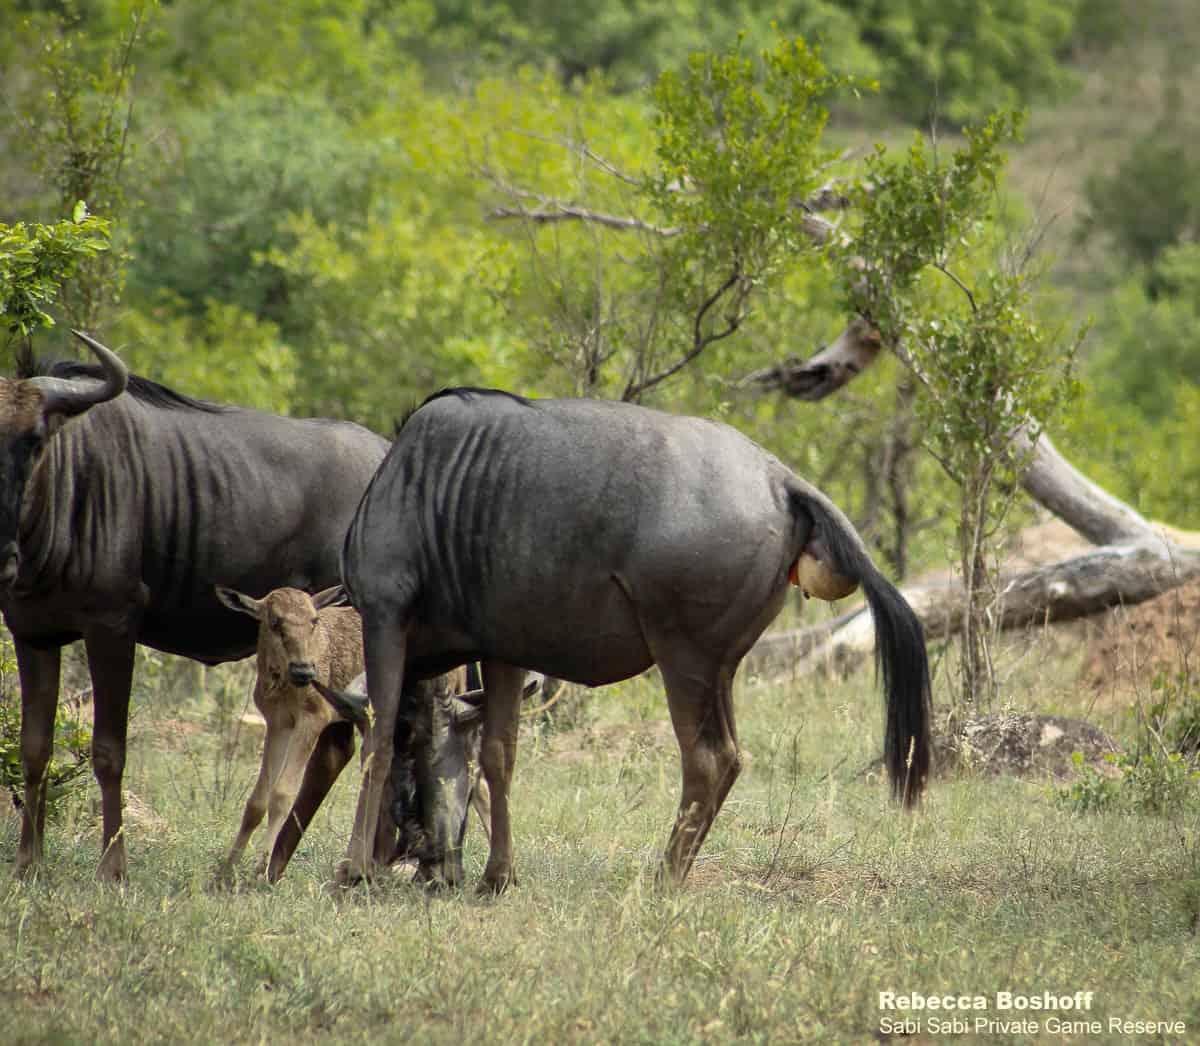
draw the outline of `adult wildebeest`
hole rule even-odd
[[[106,879],[122,878],[126,869],[121,790],[135,643],[213,663],[245,657],[256,649],[254,623],[219,604],[213,586],[220,584],[258,595],[285,585],[315,591],[339,582],[338,553],[353,510],[388,446],[385,440],[352,423],[282,418],[257,411],[196,401],[129,373],[113,352],[81,333],[100,366],[61,362],[44,368],[23,360],[16,379],[0,379],[0,607],[15,641],[22,695],[22,757],[25,799],[16,870],[19,875],[43,860],[45,770],[52,745],[63,643],[84,639],[94,694],[93,766],[102,793],[103,851],[97,874]],[[317,777],[349,758],[350,724],[326,731],[308,771]],[[311,792],[302,787],[297,810]]]
[[[514,877],[507,797],[515,759],[521,668],[589,685],[612,683],[659,665],[682,758],[683,795],[664,858],[666,876],[681,882],[740,768],[730,687],[738,663],[782,606],[789,578],[820,595],[835,596],[861,583],[873,615],[887,706],[885,752],[895,794],[913,805],[924,787],[929,765],[929,678],[922,629],[910,607],[873,565],[851,524],[828,499],[747,438],[725,425],[618,403],[581,400],[530,401],[507,393],[462,389],[434,395],[409,417],[363,498],[346,537],[342,579],[362,615],[369,694],[375,711],[368,762],[347,857],[338,877],[350,881],[370,873],[369,841],[375,832],[399,697],[406,673],[425,676],[474,658],[482,661],[486,698],[481,763],[492,801],[491,850],[480,889],[501,890]]]

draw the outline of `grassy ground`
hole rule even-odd
[[[748,762],[685,890],[658,892],[652,874],[677,800],[678,763],[657,681],[651,678],[594,693],[570,732],[525,731],[518,770],[514,817],[521,884],[499,900],[426,896],[396,876],[369,889],[339,894],[326,887],[348,831],[357,782],[347,777],[275,889],[250,881],[230,894],[208,886],[216,859],[228,844],[256,764],[254,740],[199,700],[170,708],[141,700],[129,766],[131,877],[121,890],[93,882],[98,842],[92,788],[50,828],[48,871],[31,884],[0,880],[0,1039],[7,1043],[252,1042],[282,1039],[381,1042],[855,1042],[876,1039],[905,1012],[881,1009],[880,993],[984,996],[990,1009],[966,1014],[973,1041],[1096,1041],[1096,1034],[1061,1035],[1042,1012],[1032,1033],[970,1022],[1030,1019],[1031,1013],[996,1009],[996,992],[1033,996],[1095,992],[1091,1010],[1059,1019],[1185,1021],[1186,1039],[1200,1030],[1200,819],[1194,806],[1167,815],[1074,815],[1055,799],[1052,783],[970,777],[937,781],[921,814],[901,815],[869,769],[878,744],[879,712],[868,670],[844,682],[742,683],[737,704]],[[1070,662],[1034,649],[1008,655],[1012,684],[1042,704],[1071,691]],[[920,1041],[936,1041],[954,1013],[910,1011]],[[16,818],[0,819],[0,856],[10,861],[16,845]],[[468,872],[477,877],[485,854],[482,833],[471,827]],[[225,694],[238,694],[242,676],[219,679]]]

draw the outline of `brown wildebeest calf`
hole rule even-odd
[[[295,588],[278,588],[260,600],[218,585],[217,593],[223,604],[258,619],[257,676],[253,700],[266,721],[266,733],[260,774],[245,806],[239,831],[221,871],[230,874],[263,817],[267,815],[267,836],[256,872],[275,882],[282,874],[292,850],[272,861],[274,845],[301,788],[310,759],[322,732],[342,718],[311,684],[318,678],[328,686],[342,689],[363,671],[361,621],[353,607],[332,605],[344,596],[340,585],[311,596]],[[346,730],[346,743],[340,746],[335,778],[353,753],[353,732]]]

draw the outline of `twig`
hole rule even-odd
[[[742,277],[740,266],[736,266],[731,274],[705,301],[697,312],[693,326],[693,347],[673,364],[657,374],[639,383],[629,383],[621,396],[623,401],[632,401],[646,391],[677,373],[695,359],[710,345],[735,333],[741,322],[740,307],[729,319],[726,329],[704,336],[702,328],[704,318],[709,311]]]

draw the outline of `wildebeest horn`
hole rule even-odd
[[[312,684],[317,690],[344,719],[350,721],[361,731],[365,733],[369,726],[368,710],[370,700],[364,695],[333,689],[315,679]]]
[[[311,598],[315,609],[320,610],[333,606],[349,606],[349,596],[343,585],[339,584],[312,595]]]
[[[472,725],[480,720],[483,714],[483,703],[475,704],[465,699],[470,695],[468,694],[454,696],[451,701],[451,711],[454,725],[458,727],[464,727]],[[474,691],[469,693],[482,695],[482,691]]]
[[[87,345],[100,362],[104,375],[101,379],[84,378],[66,379],[41,376],[29,378],[30,383],[41,391],[44,401],[44,414],[76,415],[99,403],[112,399],[121,394],[127,386],[129,374],[127,367],[113,352],[84,332],[73,330],[74,334]]]

